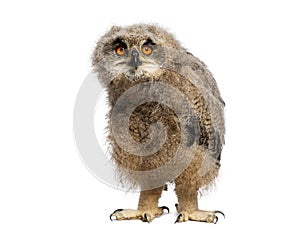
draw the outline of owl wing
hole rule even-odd
[[[210,92],[212,96],[225,106],[225,103],[220,94],[216,81],[213,76],[212,74],[208,69],[205,63],[200,60],[192,54],[190,52],[186,52],[188,58],[187,62],[188,62],[186,66],[190,67],[192,71],[193,71],[198,75],[199,79],[203,81],[203,86]]]
[[[214,158],[220,161],[222,148],[225,142],[224,136],[225,134],[224,115],[224,111],[225,103],[221,96],[220,92],[215,79],[212,74],[204,63],[190,53],[186,52],[188,59],[186,61],[187,65],[184,66],[181,73],[185,76],[191,79],[195,85],[199,88],[199,92],[204,96],[205,102],[208,107],[210,115],[211,121],[211,125],[208,129],[200,120],[201,140],[208,141],[208,142],[203,144],[210,150],[212,150],[212,154]]]
[[[173,54],[164,61],[164,66],[178,73],[182,76],[186,78],[196,86],[199,92],[199,96],[204,97],[205,105],[208,110],[210,121],[209,125],[205,124],[205,119],[199,117],[200,139],[197,143],[202,146],[206,147],[210,152],[212,157],[218,160],[220,160],[222,148],[224,144],[225,127],[224,122],[224,109],[225,103],[221,96],[216,82],[212,74],[204,63],[190,53],[184,50],[178,51],[171,53]],[[190,142],[193,142],[195,138],[194,136],[195,132],[192,127],[187,127]]]

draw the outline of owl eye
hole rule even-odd
[[[115,50],[117,55],[120,56],[125,56],[127,53],[127,49],[125,45],[120,45],[118,46],[117,46]]]
[[[142,46],[142,50],[143,54],[147,55],[151,55],[151,54],[153,50],[153,48],[148,44],[146,44]]]

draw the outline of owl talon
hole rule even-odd
[[[225,214],[223,212],[219,211],[214,211],[214,214],[218,214],[218,213],[222,215],[224,218],[225,220]]]
[[[216,224],[218,221],[218,217],[215,215],[212,223]]]
[[[146,222],[150,223],[151,221],[152,223],[153,217],[151,217],[151,215],[147,213],[144,213],[143,217],[143,221]]]
[[[179,214],[175,222],[174,223],[174,224],[183,222],[184,216],[183,218],[183,214]]]
[[[110,216],[110,220],[112,220],[110,221],[117,220],[117,218],[114,214],[123,210],[124,209],[119,209],[115,210]],[[115,219],[112,219],[112,217],[115,217]]]
[[[176,202],[175,207],[176,209],[179,214],[179,209],[178,208],[179,204],[177,203]]]
[[[175,223],[179,223],[188,221],[189,219],[189,214],[187,212],[183,212],[179,214],[175,222]]]
[[[164,210],[167,210],[169,215],[169,212],[170,214],[169,208],[165,206],[162,206],[161,208],[163,211],[164,213]]]
[[[148,222],[149,224],[149,222],[146,212],[143,216],[143,221]]]

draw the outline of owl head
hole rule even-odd
[[[172,35],[156,25],[137,24],[139,25],[133,25],[126,27],[120,27],[114,26],[99,40],[93,54],[92,63],[95,69],[102,78],[102,81],[106,77],[112,79],[121,75],[125,75],[129,79],[135,80],[144,75],[150,76],[160,69],[166,57],[166,48],[180,49],[181,47],[177,40]],[[103,81],[107,83],[109,81]]]

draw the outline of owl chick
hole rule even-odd
[[[141,190],[137,209],[119,209],[113,212],[109,218],[119,220],[128,220],[139,219],[146,222],[151,222],[154,218],[163,215],[165,210],[170,211],[166,206],[159,207],[158,202],[165,185],[170,182],[175,183],[175,190],[179,204],[175,204],[178,214],[176,222],[184,222],[189,220],[212,223],[216,223],[218,219],[217,214],[221,211],[206,211],[198,209],[198,197],[202,190],[208,189],[213,183],[219,172],[222,147],[224,143],[224,117],[223,113],[225,104],[220,95],[216,82],[204,63],[195,57],[179,44],[173,35],[156,25],[138,24],[126,27],[114,27],[99,40],[93,54],[92,63],[100,82],[107,90],[110,109],[108,116],[108,139],[111,146],[111,153],[120,181]]]

